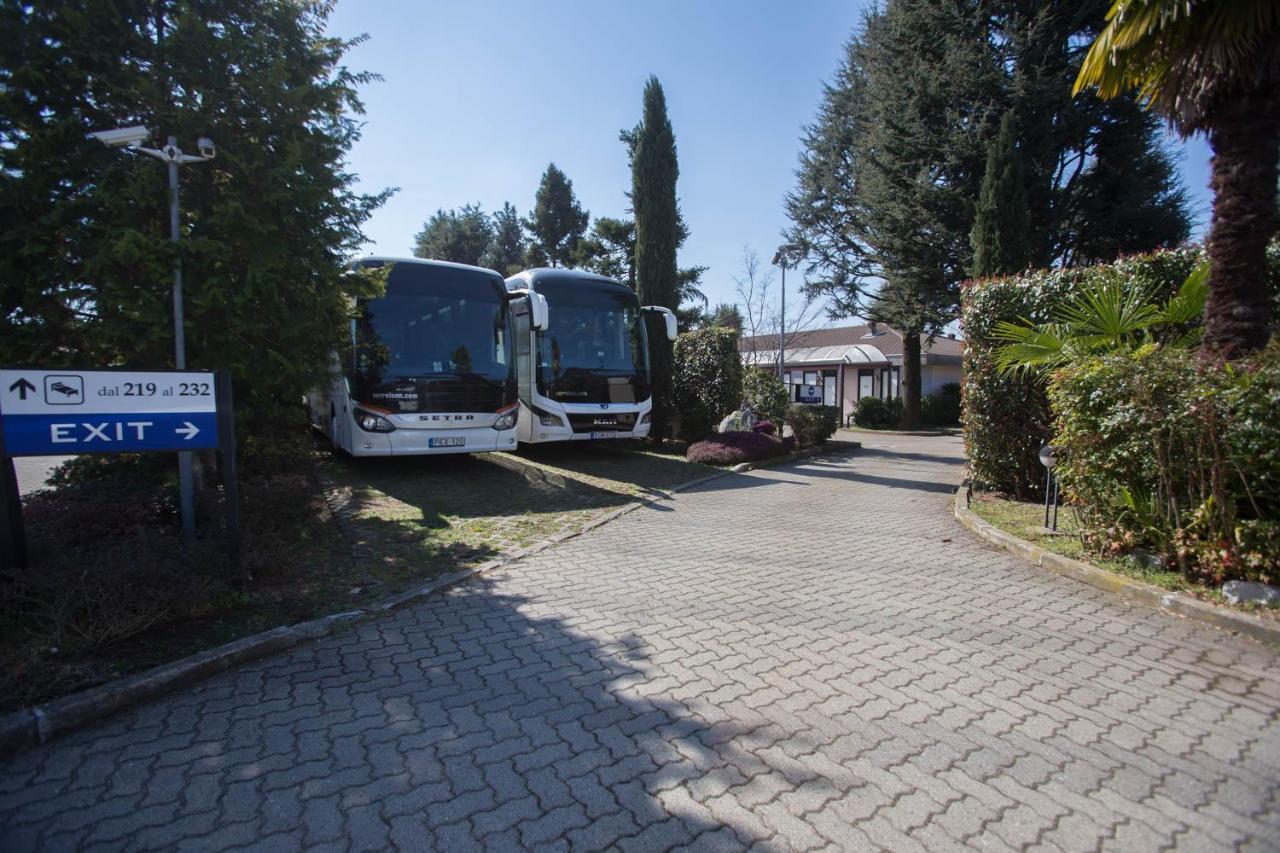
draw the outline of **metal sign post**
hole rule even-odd
[[[0,554],[6,566],[22,567],[26,564],[25,541],[12,457],[96,453],[147,452],[218,450],[222,458],[229,535],[234,546],[239,537],[238,492],[235,476],[235,447],[229,374],[225,371],[176,371],[0,369],[0,521]]]

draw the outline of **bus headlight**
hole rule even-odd
[[[397,428],[387,419],[379,415],[360,409],[354,409],[354,417],[358,426],[365,431],[377,433],[388,433],[393,431]]]
[[[492,425],[492,428],[499,431],[513,428],[516,426],[518,413],[518,406],[514,406],[505,411],[501,411]]]
[[[544,413],[539,416],[539,421],[542,426],[555,427],[563,427],[563,422],[560,417],[554,414],[548,414]]]
[[[638,424],[646,424],[651,422],[651,410],[645,412],[641,417]]]

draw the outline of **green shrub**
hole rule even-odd
[[[833,407],[793,404],[787,411],[786,422],[790,426],[798,447],[809,447],[824,442],[833,435],[838,427],[838,409]]]
[[[775,372],[764,368],[752,366],[747,368],[743,374],[742,397],[743,404],[755,411],[763,418],[779,423],[784,421],[789,403],[789,392]]]
[[[1040,270],[1013,277],[993,278],[967,282],[962,286],[961,309],[966,341],[964,356],[963,421],[966,448],[973,475],[981,484],[1025,498],[1043,494],[1043,469],[1038,460],[1038,450],[1054,433],[1043,381],[1033,378],[1003,376],[997,368],[996,353],[1002,343],[992,334],[1001,322],[1046,322],[1090,281],[1121,274],[1161,303],[1174,293],[1204,256],[1199,247],[1186,247],[1120,259],[1113,264],[1082,268]],[[1280,282],[1280,262],[1270,267],[1272,282]]]
[[[900,398],[893,398],[887,400],[875,397],[862,397],[858,402],[854,415],[855,424],[864,428],[873,429],[888,429],[896,427],[900,422],[902,415],[902,403]]]
[[[1059,371],[1048,386],[1057,428],[1055,443],[1061,459],[1057,470],[1068,499],[1078,508],[1089,545],[1109,553],[1141,547],[1160,553],[1194,580],[1215,584],[1238,578],[1274,582],[1280,579],[1280,342],[1243,363],[1205,363],[1196,352],[1151,346],[1132,353],[1103,357]]]
[[[728,328],[713,326],[681,334],[674,346],[674,392],[681,423],[680,432],[683,439],[693,441],[713,432],[721,419],[740,405],[743,391],[743,374],[741,358],[738,349],[738,331]]]
[[[960,423],[961,409],[961,391],[959,383],[947,383],[940,387],[935,393],[923,397],[921,403],[921,411],[922,419],[925,424],[936,426],[952,426]]]

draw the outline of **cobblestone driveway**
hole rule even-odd
[[[1280,692],[1276,651],[1165,615],[1032,568],[979,542],[952,521],[946,506],[962,453],[957,439],[877,437],[864,453],[722,479],[622,519],[439,600],[223,676],[0,765],[0,848],[51,849],[263,846],[275,849],[665,849],[918,848],[1210,849],[1280,847]]]

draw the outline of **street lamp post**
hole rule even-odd
[[[207,162],[217,156],[214,144],[210,139],[202,137],[197,142],[199,155],[186,154],[178,147],[175,136],[168,136],[165,145],[162,149],[139,147],[151,134],[145,127],[130,127],[91,133],[86,136],[101,142],[109,147],[135,150],[166,163],[168,174],[170,241],[175,245],[173,276],[173,312],[175,355],[175,368],[186,369],[182,272],[181,257],[177,249],[180,237],[179,194],[179,165]],[[195,533],[194,497],[192,453],[178,452],[182,536],[186,542],[193,542]]]
[[[794,243],[785,243],[778,248],[772,260],[773,264],[781,267],[781,286],[779,323],[778,364],[778,376],[781,382],[784,374],[785,311],[785,274],[789,254],[799,251],[801,247]]]

